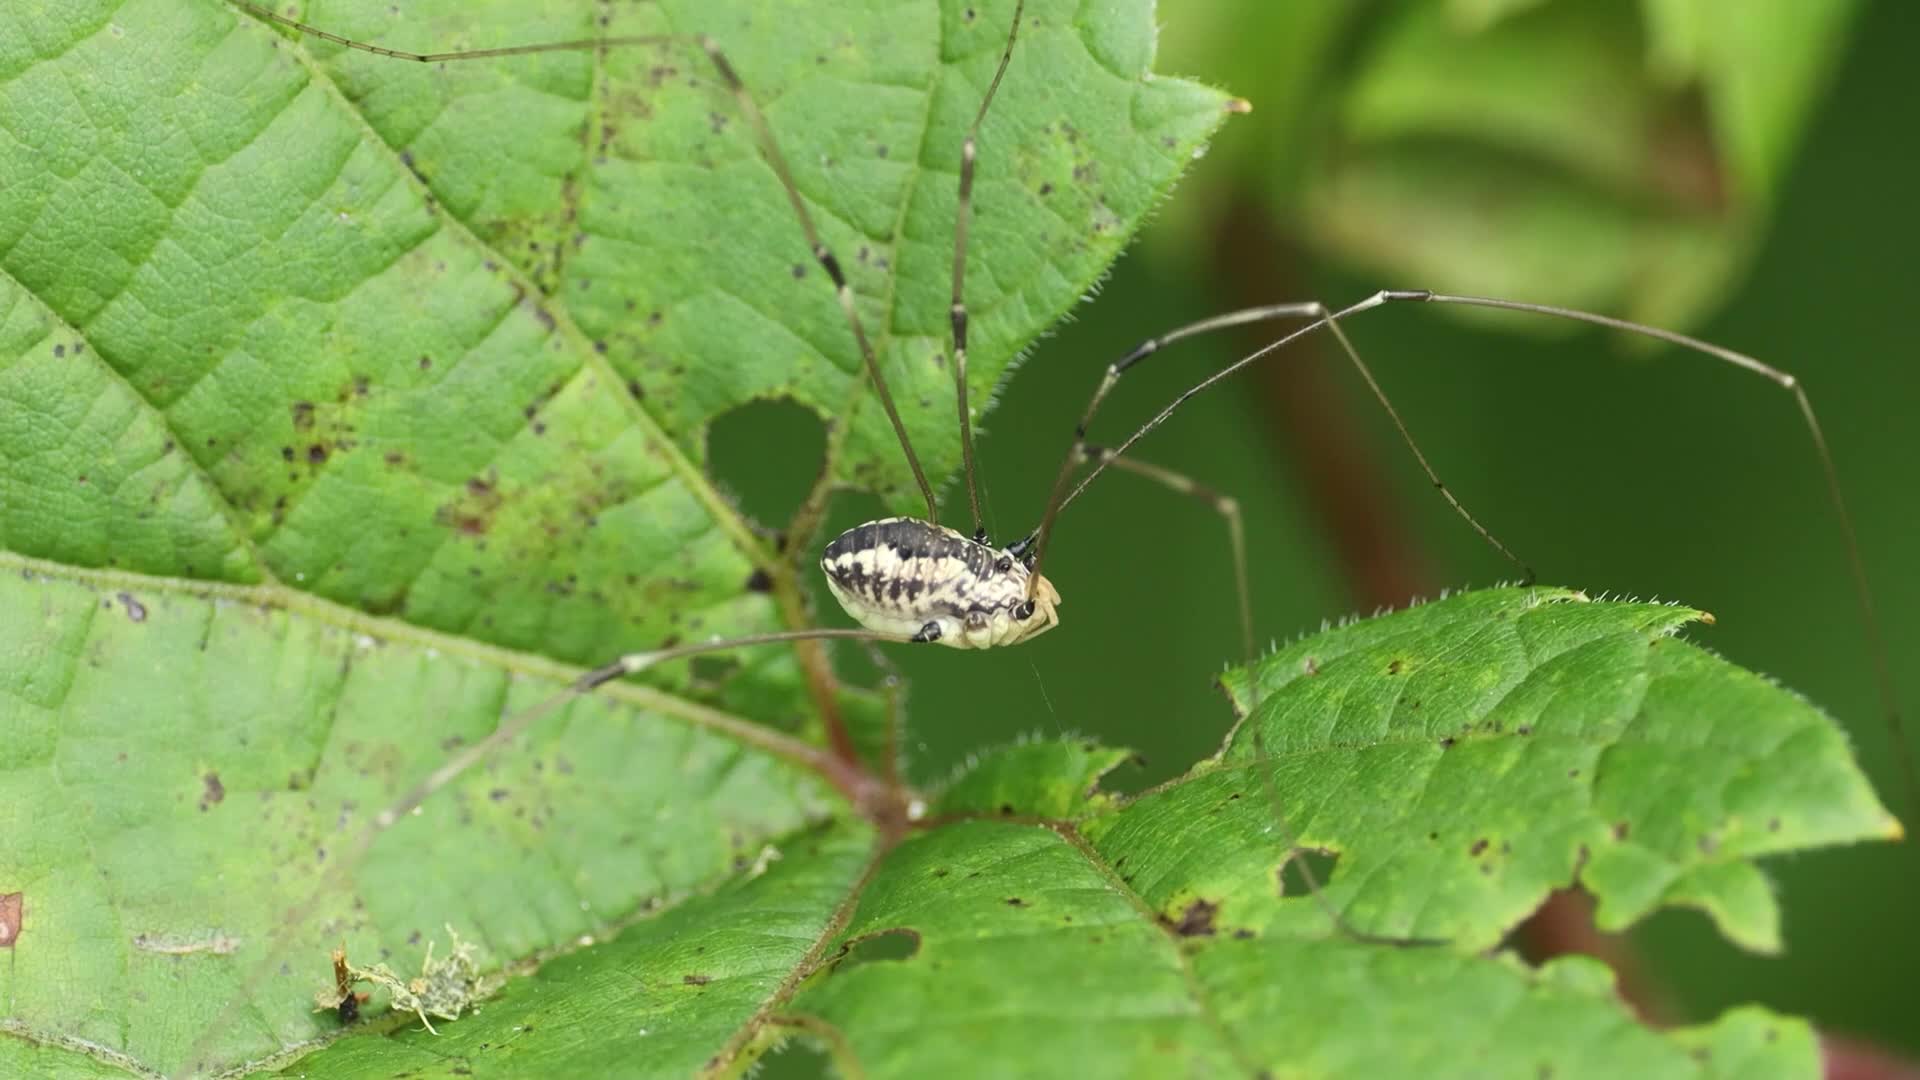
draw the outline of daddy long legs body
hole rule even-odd
[[[1228,327],[1291,319],[1301,328],[1276,338],[1273,350],[1308,332],[1329,337],[1379,392],[1348,337],[1344,321],[1389,302],[1430,302],[1515,307],[1505,301],[1404,292],[1386,293],[1334,312],[1316,303],[1279,304],[1211,319],[1158,336],[1113,363],[1079,419],[1079,428],[1048,501],[1029,532],[996,538],[986,537],[973,465],[965,361],[968,327],[965,287],[968,194],[976,161],[992,152],[971,135],[958,151],[960,212],[956,215],[950,357],[971,520],[965,532],[939,523],[930,484],[919,461],[846,279],[844,258],[823,244],[779,152],[778,132],[768,126],[750,92],[751,73],[735,70],[721,42],[691,41],[731,90],[793,201],[800,249],[822,272],[796,288],[830,283],[874,389],[926,505],[926,517],[885,519],[863,524],[824,544],[821,561],[835,595],[867,632],[802,629],[644,650],[581,678],[571,690],[581,692],[671,658],[773,641],[836,637],[980,647],[1018,643],[1056,625],[1060,600],[1043,575],[1048,547],[1062,510],[1103,470],[1112,466],[1139,473],[1221,509],[1230,526],[1231,554],[1240,586],[1241,629],[1250,651],[1253,623],[1246,609],[1244,541],[1232,501],[1180,475],[1132,457],[1135,443],[1159,423],[1159,418],[1105,448],[1088,443],[1096,411],[1128,370],[1184,338]],[[390,825],[505,740],[524,730],[547,710],[547,706],[511,717],[491,737],[456,756],[400,802],[380,813],[375,827]],[[1661,338],[1768,376],[1798,395],[1795,383],[1747,358],[1688,339],[1559,309],[1529,308],[1534,314],[1596,322]],[[1193,387],[1195,394],[1271,351],[1263,350]],[[1802,395],[1797,399],[1811,426],[1812,411]],[[1476,522],[1472,526],[1497,547],[1493,534]],[[1816,425],[1811,427],[1824,463],[1826,454]],[[980,105],[984,117],[993,99],[990,89]],[[1170,404],[1162,417],[1177,409],[1184,397]],[[1426,472],[1444,493],[1436,470]],[[1018,47],[1017,28],[1006,53]],[[468,54],[440,60],[485,58]],[[1007,71],[1004,59],[993,81]]]

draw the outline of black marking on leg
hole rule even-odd
[[[1014,618],[1020,621],[1025,621],[1033,615],[1035,610],[1035,604],[1033,600],[1028,600],[1013,610]]]
[[[825,269],[836,288],[843,289],[847,287],[847,280],[844,275],[835,255],[823,245],[816,247],[814,253],[816,258]]]
[[[1034,554],[1033,550],[1038,534],[1037,530],[1006,548],[1007,552],[1020,560],[1031,569]]]
[[[1119,361],[1109,367],[1109,378],[1124,372],[1142,360],[1156,352],[1162,347],[1162,339],[1153,338],[1141,343]]]
[[[909,640],[915,643],[927,643],[939,641],[943,635],[940,623],[936,621],[929,621],[916,633]]]

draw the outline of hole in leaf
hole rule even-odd
[[[789,519],[813,485],[824,460],[826,436],[824,427],[815,414],[788,399],[749,402],[713,420],[708,433],[708,471],[723,489],[735,497],[741,509],[754,520],[775,528]]]
[[[1338,861],[1338,853],[1319,849],[1294,849],[1275,872],[1278,895],[1285,897],[1303,897],[1311,895],[1311,887],[1307,875],[1310,871],[1312,882],[1324,890],[1331,878]]]
[[[824,1045],[804,1028],[781,1025],[788,1036],[770,1053],[761,1059],[752,1072],[759,1080],[816,1080],[835,1075],[831,1058]]]
[[[921,938],[918,932],[910,928],[898,927],[863,936],[850,943],[843,956],[834,966],[835,974],[841,974],[863,964],[879,962],[900,962],[908,960],[916,955],[921,945]]]

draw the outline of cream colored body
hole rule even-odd
[[[1006,549],[979,544],[949,528],[910,518],[891,518],[860,525],[829,542],[820,561],[830,589],[850,616],[867,629],[908,640],[929,641],[957,648],[981,649],[1018,643],[1058,625],[1059,594],[1043,576],[1028,595],[1031,572],[1021,557]]]

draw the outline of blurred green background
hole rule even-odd
[[[1920,469],[1912,295],[1920,164],[1910,107],[1920,96],[1910,51],[1920,35],[1914,4],[1768,3],[1267,5],[1256,0],[1188,0],[1164,7],[1161,70],[1219,81],[1251,101],[1079,318],[1042,343],[1004,390],[980,444],[991,525],[1003,541],[1032,527],[1076,416],[1106,363],[1144,337],[1236,305],[1308,298],[1347,303],[1383,286],[1443,288],[1578,304],[1693,332],[1801,375],[1826,427],[1854,516],[1905,708],[1920,690],[1907,661],[1920,645],[1920,570],[1912,558]],[[1463,320],[1428,305],[1367,314],[1350,331],[1452,490],[1548,582],[1704,606],[1720,619],[1694,639],[1805,694],[1845,722],[1886,803],[1911,825],[1834,519],[1802,421],[1780,387],[1696,355],[1534,320]],[[1115,472],[1066,515],[1047,571],[1064,594],[1063,628],[1026,648],[977,656],[942,650],[894,650],[911,683],[909,752],[915,778],[934,782],[976,749],[1026,733],[1084,732],[1141,749],[1146,766],[1116,783],[1132,787],[1173,774],[1216,747],[1231,718],[1211,678],[1239,654],[1224,526],[1206,508]],[[1246,513],[1258,635],[1283,640],[1352,612],[1515,575],[1438,500],[1350,369],[1315,343],[1196,401],[1137,452],[1238,496]],[[1919,1053],[1920,859],[1910,845],[1822,852],[1769,865],[1786,907],[1789,956],[1742,955],[1692,912],[1665,913],[1631,939],[1669,1017],[1695,1020],[1750,999],[1813,1017],[1824,1029]],[[715,427],[715,467],[760,520],[782,521],[815,470],[793,447],[819,443],[819,427],[796,410],[767,405]],[[1182,387],[1259,342],[1230,332],[1159,355],[1125,381],[1092,437],[1114,443]],[[875,500],[846,496],[835,503],[835,530],[880,514]],[[945,505],[964,518],[964,495],[952,484]]]

